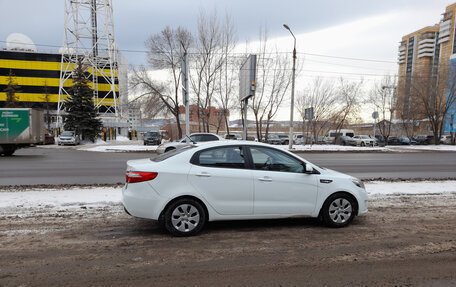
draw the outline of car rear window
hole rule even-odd
[[[189,150],[193,148],[195,148],[196,147],[192,145],[188,145],[178,149],[171,151],[165,153],[158,156],[150,159],[155,162],[160,162],[172,157],[176,155]]]

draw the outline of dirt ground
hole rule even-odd
[[[368,216],[356,218],[351,226],[341,229],[330,229],[322,226],[314,219],[298,219],[210,223],[200,236],[188,238],[175,238],[160,230],[154,222],[127,216],[120,205],[97,208],[62,209],[54,210],[45,206],[34,210],[23,210],[19,207],[0,212],[0,286],[356,286],[456,286],[456,194],[442,195],[380,196],[371,198]]]

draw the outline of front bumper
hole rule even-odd
[[[73,139],[59,139],[58,143],[62,145],[68,144],[71,145],[75,145],[76,143],[77,142]]]

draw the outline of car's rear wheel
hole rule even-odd
[[[354,199],[350,196],[344,193],[337,193],[330,196],[325,202],[322,209],[321,214],[323,221],[327,226],[332,227],[344,227],[348,225],[353,219],[356,211]]]
[[[197,201],[193,199],[189,198],[181,198],[169,205],[164,214],[164,219],[165,227],[172,235],[177,236],[192,236],[198,234],[204,226],[207,218],[205,210],[201,204]]]

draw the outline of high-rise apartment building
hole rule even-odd
[[[399,117],[406,116],[410,109],[411,105],[410,93],[412,76],[429,77],[433,73],[435,73],[439,62],[439,44],[438,40],[439,30],[439,24],[433,26],[429,26],[409,34],[403,37],[399,47],[399,56],[398,60],[399,68],[398,91],[398,96],[397,100],[398,108],[396,116]]]
[[[436,79],[444,74],[448,77],[448,69],[453,63],[456,64],[456,45],[455,28],[456,2],[454,4],[447,6],[440,23],[433,26],[428,26],[404,36],[399,46],[398,63],[399,64],[397,98],[396,97],[397,108],[395,112],[395,117],[405,119],[415,116],[422,108],[419,103],[411,99],[412,82],[425,79]],[[440,87],[442,95],[446,95],[448,89]],[[449,129],[448,122],[446,122],[445,130]]]

